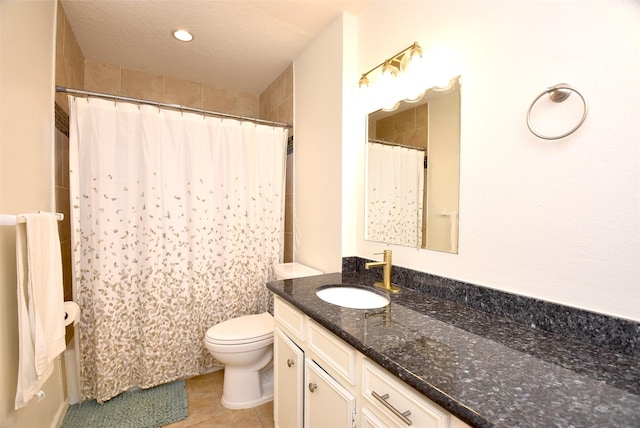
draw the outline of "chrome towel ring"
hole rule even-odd
[[[563,138],[573,133],[582,125],[586,118],[588,110],[588,106],[586,101],[582,94],[576,89],[567,84],[558,84],[551,87],[539,94],[534,100],[530,106],[527,113],[527,125],[530,131],[536,136],[542,139],[549,140],[555,140]],[[554,102],[561,102],[567,99],[571,94],[572,91],[581,98],[584,108],[583,114],[576,126],[567,132],[557,136],[548,136],[540,134],[534,130],[531,124],[531,111],[538,100],[545,95],[548,94],[550,99]]]

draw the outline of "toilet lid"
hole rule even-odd
[[[207,340],[217,342],[223,341],[232,342],[252,341],[273,335],[274,327],[274,319],[268,312],[260,314],[243,316],[231,319],[215,325],[207,330],[206,337]]]

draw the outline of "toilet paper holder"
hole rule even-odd
[[[63,303],[64,315],[64,325],[67,326],[71,324],[75,325],[78,321],[80,312],[79,306],[75,302],[71,301],[66,301]]]

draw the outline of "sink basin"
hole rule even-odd
[[[351,285],[329,285],[321,288],[316,291],[316,295],[321,299],[332,304],[344,307],[358,309],[372,309],[381,308],[388,305],[390,301],[389,297],[375,291],[362,287]]]

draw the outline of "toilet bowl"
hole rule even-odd
[[[213,357],[224,365],[224,373],[223,392],[221,402],[224,407],[232,409],[242,409],[249,408],[263,404],[273,399],[273,342],[274,320],[270,313],[266,312],[261,314],[241,316],[216,324],[207,330],[204,341],[206,347]],[[321,272],[309,267],[296,263],[285,263],[273,266],[277,279],[287,279],[321,274]]]
[[[205,338],[205,346],[214,358],[224,364],[224,374],[223,393],[221,401],[224,407],[232,409],[241,409],[253,407],[270,401],[273,397],[273,370],[272,366],[273,350],[273,334],[274,324],[273,317],[268,313],[249,315],[231,319],[218,324],[208,329]]]

